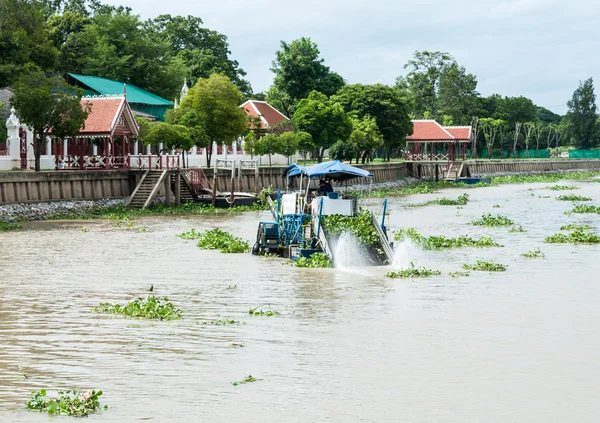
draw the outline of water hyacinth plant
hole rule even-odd
[[[124,306],[118,304],[102,303],[93,309],[94,312],[108,314],[120,314],[128,317],[161,320],[172,320],[181,319],[183,315],[182,311],[175,307],[166,297],[161,299],[149,294],[146,298],[138,298],[130,302]]]
[[[27,409],[43,412],[50,414],[79,417],[83,417],[101,409],[99,398],[102,394],[102,391],[90,391],[86,393],[76,390],[58,391],[58,397],[48,397],[46,389],[41,389],[40,391],[32,392],[32,398],[26,402]],[[106,405],[102,408],[107,409]]]
[[[197,237],[198,241],[197,246],[202,249],[217,249],[224,253],[243,253],[249,251],[250,247],[248,242],[238,237],[236,237],[229,233],[216,228],[214,229],[205,231],[198,236]]]
[[[518,227],[514,227],[509,230],[509,232],[514,233],[524,233],[528,231],[521,226]]]
[[[581,196],[570,194],[568,195],[561,195],[556,198],[557,200],[562,201],[571,201],[575,202],[582,201],[592,201],[592,199],[588,197]]]
[[[507,266],[491,261],[486,261],[481,259],[477,259],[475,264],[470,265],[468,264],[464,264],[463,267],[466,270],[480,271],[497,272],[502,272],[506,271]]]
[[[569,213],[588,214],[600,214],[600,207],[596,206],[579,204]]]
[[[362,210],[358,215],[354,216],[332,215],[324,217],[322,221],[327,234],[331,236],[337,236],[347,232],[353,235],[358,241],[360,243],[367,246],[372,246],[378,242],[379,242],[379,237],[374,227],[370,212],[366,210]]]
[[[333,264],[329,258],[325,253],[318,252],[313,254],[309,257],[300,257],[295,263],[295,267],[314,268],[332,268]]]
[[[12,230],[17,230],[22,229],[22,226],[16,223],[0,221],[0,232],[2,232]]]
[[[587,224],[582,225],[568,224],[569,225],[565,225],[561,226],[560,230],[569,231],[581,231],[590,230],[591,226]]]
[[[257,381],[262,379],[258,379],[250,375],[247,375],[243,380],[234,382],[231,382],[233,386],[236,386],[244,384],[256,382]]]
[[[484,215],[478,220],[470,222],[472,225],[481,226],[509,226],[515,224],[512,220],[505,216],[499,215],[493,215],[490,213]]]
[[[583,244],[596,244],[600,243],[600,236],[590,233],[585,232],[582,230],[575,230],[567,234],[560,233],[549,236],[545,239],[545,243],[560,243]]]
[[[422,278],[439,275],[442,273],[436,270],[428,269],[424,267],[416,267],[412,261],[410,268],[403,269],[396,271],[387,272],[385,276],[389,278]]]
[[[545,256],[538,247],[536,249],[523,254],[520,254],[524,257],[533,259],[534,258],[544,258]]]
[[[425,250],[434,250],[450,248],[471,247],[502,247],[502,245],[498,244],[490,237],[473,238],[466,236],[462,236],[455,238],[449,238],[442,236],[433,236],[427,237],[419,233],[413,228],[409,228],[403,230],[395,231],[394,236],[395,240],[401,241],[406,240],[410,240]]]
[[[548,187],[548,189],[556,191],[570,190],[574,190],[579,189],[579,187],[572,185],[556,185],[554,186]]]
[[[465,277],[469,277],[470,275],[470,273],[466,272],[450,272],[449,274],[452,278]]]
[[[265,316],[269,317],[281,314],[277,311],[271,309],[270,304],[265,304],[268,308],[268,310],[262,310],[265,305],[261,305],[257,307],[249,309],[248,314],[252,315],[253,316]]]

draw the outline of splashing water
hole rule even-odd
[[[418,254],[419,250],[417,246],[410,240],[405,240],[397,243],[394,250],[394,255],[392,263],[392,267],[397,268],[405,268],[410,267],[411,262],[415,261],[415,258]]]
[[[335,265],[337,269],[344,270],[357,269],[355,268],[365,267],[370,265],[367,255],[368,254],[364,246],[358,242],[358,241],[351,233],[345,232],[339,238],[336,244],[333,252]]]

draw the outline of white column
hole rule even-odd
[[[197,146],[193,146],[191,152],[192,155],[197,155],[198,146],[197,148]]]
[[[139,155],[139,144],[137,140],[134,143],[134,155]]]
[[[146,153],[147,155],[151,155],[151,145],[147,145],[146,148]]]
[[[63,156],[67,156],[68,154],[68,145],[70,141],[69,139],[64,139],[63,144]]]
[[[159,143],[159,147],[157,148],[159,148],[159,152],[163,150],[163,143]]]
[[[29,169],[30,165],[30,161],[32,167],[35,163],[34,145],[33,147],[34,140],[34,136],[33,132],[30,128],[26,128],[27,155],[28,167]],[[37,137],[36,140],[37,142]]]
[[[11,108],[11,114],[6,122],[8,149],[8,153],[11,158],[15,160],[20,159],[20,140],[19,133],[20,123],[19,119],[15,115],[16,110],[13,108]]]
[[[45,151],[45,155],[51,155],[51,142],[52,142],[50,137],[47,137],[46,140]]]
[[[92,155],[95,156],[98,154],[98,148],[96,144],[93,144],[92,147]]]

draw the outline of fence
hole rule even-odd
[[[599,159],[600,157],[600,150],[569,150],[569,158],[580,159]]]
[[[486,159],[488,158],[515,158],[512,150],[502,150],[496,149],[492,151],[492,157],[489,157],[488,149],[482,149],[478,150],[479,156],[478,158]],[[550,150],[530,150],[529,151],[521,150],[517,150],[517,158],[550,158]],[[469,150],[469,158],[471,156]]]

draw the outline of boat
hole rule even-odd
[[[253,254],[272,254],[296,260],[302,257],[310,257],[316,253],[324,253],[335,264],[334,247],[339,237],[329,234],[323,224],[323,220],[332,215],[356,217],[361,213],[368,213],[370,221],[379,240],[371,246],[365,246],[365,254],[373,265],[381,265],[390,263],[393,256],[392,246],[387,237],[387,230],[385,226],[385,214],[388,200],[384,199],[381,223],[372,212],[358,210],[358,197],[344,195],[332,189],[323,196],[315,187],[314,180],[336,182],[338,186],[351,180],[361,178],[373,178],[372,174],[363,169],[348,165],[336,160],[306,167],[294,163],[288,166],[280,176],[288,180],[288,186],[293,185],[299,188],[284,193],[277,191],[274,198],[270,198],[270,210],[274,221],[265,221],[258,223],[257,238],[252,250]]]

